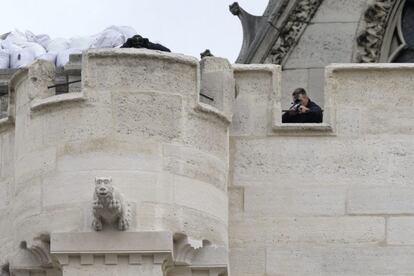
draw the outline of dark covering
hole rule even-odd
[[[285,112],[282,117],[282,123],[322,123],[323,119],[323,112],[321,108],[315,103],[310,100],[309,100],[308,104],[306,107],[310,109],[308,112],[299,114],[301,113],[290,114],[289,112]]]
[[[150,42],[149,39],[143,37],[139,35],[136,35],[128,39],[121,47],[122,48],[144,48],[153,50],[157,50],[167,52],[171,52],[170,49],[166,48],[166,47],[160,44]]]

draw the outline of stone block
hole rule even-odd
[[[142,137],[163,140],[170,140],[179,138],[182,133],[182,100],[181,96],[156,93],[125,93],[119,92],[113,100],[114,115],[116,132],[126,135],[136,135]]]
[[[51,254],[78,253],[122,253],[129,252],[127,253],[172,252],[173,248],[173,244],[172,233],[166,231],[142,232],[121,232],[117,231],[113,232],[106,232],[60,233],[51,233]]]
[[[14,131],[12,132],[4,132],[0,134],[1,140],[0,157],[1,155],[0,177],[2,178],[6,178],[14,176],[14,152],[15,146]]]
[[[339,216],[345,214],[345,209],[346,187],[333,185],[325,186],[312,186],[296,185],[292,186],[278,185],[262,185],[260,186],[249,186],[245,187],[244,202],[245,212],[251,214],[263,215],[275,217],[298,216]]]
[[[408,217],[402,216],[404,217],[389,217],[387,223],[387,244],[394,245],[414,245],[414,217]]]
[[[153,172],[161,170],[160,160],[160,156],[153,155],[148,152],[133,151],[129,153],[114,152],[108,151],[110,152],[87,152],[83,154],[77,155],[76,154],[64,155],[59,158],[57,162],[58,171],[70,171],[74,172],[79,171],[85,171],[89,170],[93,171],[112,170],[120,171],[131,170],[141,170]]]
[[[322,3],[314,17],[311,22],[314,23],[322,23],[331,24],[337,22],[359,22],[361,15],[367,7],[367,0],[326,0],[322,2]]]
[[[227,160],[228,156],[228,124],[216,118],[212,118],[209,114],[193,113],[189,113],[187,117],[185,118],[183,136],[183,143],[185,146],[192,147],[200,151],[208,153],[222,160]]]
[[[269,275],[367,275],[399,275],[410,274],[414,269],[414,263],[410,261],[414,256],[414,247],[395,247],[331,246],[308,245],[301,244],[301,245],[273,247],[266,249],[266,273]]]
[[[332,63],[344,63],[351,62],[352,56],[352,51],[354,44],[354,38],[358,23],[332,23],[328,24],[318,23],[309,25],[305,31],[298,44],[288,59],[285,67],[286,69],[321,68]]]
[[[207,153],[192,149],[193,148],[174,145],[163,145],[163,169],[169,173],[183,176],[207,183],[209,183],[223,191],[227,191],[227,164],[214,156]]]
[[[137,223],[137,231],[153,231],[165,229],[168,229],[174,233],[182,233],[194,239],[200,240],[207,239],[213,244],[220,245],[228,245],[228,238],[227,221],[225,222],[215,216],[211,216],[205,212],[191,208],[187,206],[182,206],[175,204],[169,204],[149,202],[142,202],[137,207],[137,215],[136,219]]]
[[[69,106],[61,105],[57,108],[52,107],[43,111],[36,118],[43,121],[42,130],[43,143],[47,145],[61,145],[67,142],[79,141],[87,139],[95,139],[104,137],[113,131],[113,115],[110,106],[100,106],[99,108],[85,107],[81,107],[79,102],[72,103],[68,103]]]
[[[248,248],[250,249],[242,248],[230,248],[230,270],[232,275],[243,276],[248,276],[265,275],[266,271],[266,257],[265,248],[257,247],[255,248]]]
[[[234,112],[231,128],[231,136],[250,135],[265,135],[267,132],[270,115],[270,108],[269,101],[274,93],[276,93],[277,86],[273,82],[274,77],[272,72],[255,70],[237,71],[236,69],[235,75],[237,94],[234,107]]]
[[[242,139],[235,140],[234,161],[234,183],[258,183],[262,182],[284,184],[293,186],[301,182],[307,185],[314,185],[335,183],[339,185],[349,185],[357,181],[361,183],[376,183],[387,184],[386,178],[390,175],[390,167],[388,163],[381,161],[390,157],[386,150],[390,143],[375,136],[368,138],[352,139],[332,139],[324,137],[309,137],[305,139],[298,137],[291,137],[287,139],[283,137],[274,137],[267,139],[258,138]]]
[[[42,189],[39,178],[38,178],[25,182],[24,187],[20,187],[16,192],[13,198],[19,200],[13,200],[12,204],[11,213],[13,217],[13,220],[16,224],[25,219],[29,217],[35,216],[41,213],[42,209]]]
[[[403,186],[353,186],[348,190],[347,209],[347,214],[359,214],[357,215],[367,214],[373,215],[377,214],[381,215],[414,214],[414,202],[412,199],[414,196],[414,191],[411,187]]]
[[[303,243],[306,244],[352,244],[365,245],[370,244],[375,245],[385,241],[385,219],[380,217],[312,217],[278,218],[270,216],[262,217],[258,218],[249,214],[245,214],[243,218],[235,221],[230,220],[230,245],[236,247],[267,246],[281,244]]]
[[[61,208],[49,209],[35,216],[30,216],[18,221],[14,226],[14,234],[15,239],[20,241],[25,240],[31,240],[41,233],[64,232],[69,232],[90,231],[90,225],[85,223],[85,218],[84,209],[72,205],[65,208]]]
[[[161,53],[144,49],[100,49],[96,50],[89,50],[83,58],[87,58],[86,66],[82,67],[84,78],[84,84],[87,88],[91,88],[99,90],[106,90],[144,92],[155,91],[181,95],[191,97],[195,100],[197,96],[198,63],[197,59],[184,56],[179,54]]]
[[[72,173],[64,173],[48,176],[43,179],[44,191],[43,202],[43,206],[48,209],[56,209],[57,207],[78,206],[85,205],[92,202],[94,187],[94,176],[89,173],[81,172]]]
[[[172,180],[174,184],[174,189],[175,203],[180,206],[184,206],[193,209],[198,210],[227,224],[228,218],[228,201],[226,192],[220,190],[209,184],[178,176],[173,176]]]
[[[229,185],[228,191],[229,205],[229,209],[230,213],[234,215],[240,212],[243,212],[244,206],[244,187],[230,186]]]

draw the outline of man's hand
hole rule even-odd
[[[309,108],[306,107],[302,105],[299,107],[299,113],[301,114],[305,113],[309,111]]]

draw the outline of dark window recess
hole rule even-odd
[[[404,8],[402,17],[401,28],[403,35],[404,39],[407,44],[404,50],[402,50],[398,56],[393,62],[400,63],[410,63],[414,62],[414,0],[407,0]]]

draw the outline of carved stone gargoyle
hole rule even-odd
[[[131,208],[128,203],[124,200],[122,195],[113,187],[112,183],[112,179],[109,177],[96,177],[95,182],[95,188],[93,206],[93,217],[92,228],[96,231],[101,231],[104,224],[113,225],[115,224],[120,231],[124,231],[128,229],[131,223]]]

